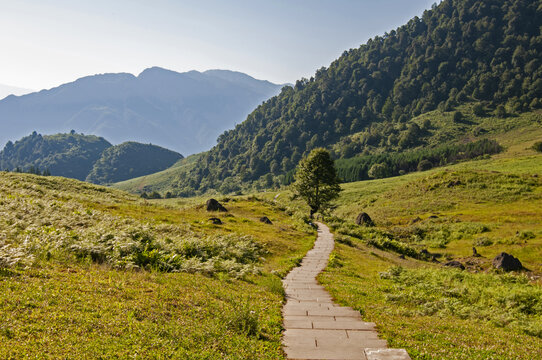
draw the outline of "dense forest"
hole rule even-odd
[[[143,144],[135,142],[126,142],[106,149],[103,153],[101,157],[94,165],[86,180],[93,183],[102,184],[117,182],[157,172],[165,169],[169,167],[179,160],[183,158],[179,153],[151,144]]]
[[[98,183],[106,183],[125,180],[134,177],[145,175],[166,169],[183,157],[179,153],[154,145],[129,142],[114,146],[104,138],[91,135],[79,134],[72,130],[69,134],[42,135],[35,132],[13,143],[9,141],[0,153],[0,170],[8,171],[25,172],[41,175],[47,175],[60,176]]]
[[[25,137],[13,143],[9,141],[0,153],[0,170],[31,172],[36,169],[55,175],[84,180],[104,150],[112,146],[108,141],[101,137],[89,135],[78,134],[73,131],[68,134],[44,135],[39,134],[34,131],[31,135]]]
[[[217,145],[204,155],[194,169],[179,177],[176,189],[180,195],[203,191],[213,188],[234,191],[240,184],[252,182],[271,184],[291,172],[301,158],[314,148],[323,146],[332,149],[336,158],[346,158],[386,151],[401,152],[426,146],[419,137],[421,127],[409,121],[414,117],[436,109],[452,112],[460,104],[473,103],[475,112],[487,112],[500,118],[542,107],[542,0],[445,0],[397,29],[370,40],[359,48],[346,51],[327,68],[320,68],[311,79],[301,79],[292,87],[284,87],[280,94],[264,103],[251,113],[245,121],[219,137]],[[462,113],[455,112],[453,121],[461,121]]]

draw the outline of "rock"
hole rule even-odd
[[[259,219],[261,223],[262,222],[263,223],[272,225],[272,223],[268,217],[264,216]]]
[[[465,266],[458,261],[453,260],[455,261],[450,261],[444,264],[444,266],[449,267],[456,268],[461,270],[465,270]]]
[[[367,213],[363,212],[359,214],[356,219],[355,222],[357,225],[368,226],[373,226],[375,225],[373,221]]]
[[[412,219],[410,222],[411,225],[419,222],[422,220],[420,217],[415,217],[417,218]]]
[[[432,215],[427,218],[429,219],[436,219],[440,218],[436,215]]]
[[[209,199],[206,203],[206,210],[208,211],[212,211],[227,212],[227,209],[223,206],[215,199]]]
[[[511,255],[504,252],[502,252],[502,253],[496,256],[493,260],[493,266],[498,269],[502,269],[506,271],[510,271],[519,270],[523,269],[522,262],[521,264],[520,260]]]
[[[463,184],[460,180],[456,180],[454,181],[450,181],[447,186],[449,188],[455,187],[458,186],[463,185]]]
[[[210,219],[209,217],[209,222],[210,220],[213,224],[217,225],[221,225],[223,224],[221,220],[221,219],[213,217],[211,217]]]

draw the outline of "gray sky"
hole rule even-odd
[[[126,72],[137,74],[147,67],[158,66],[177,71],[223,69],[242,71],[257,78],[269,80],[278,83],[293,82],[302,77],[311,77],[319,67],[328,65],[345,50],[357,47],[372,37],[398,27],[416,15],[420,16],[436,0],[156,0],[0,0],[0,83],[19,87],[37,89],[50,88],[86,75],[108,72]]]

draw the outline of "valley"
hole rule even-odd
[[[1,140],[9,140],[0,155],[0,359],[114,358],[173,359],[296,359],[352,357],[367,360],[383,360],[386,349],[406,360],[542,359],[542,0],[443,0],[399,27],[344,52],[328,65],[290,85],[278,85],[234,71],[218,70],[177,72],[158,67],[147,68],[137,76],[126,73],[96,74],[41,92],[0,99]]]

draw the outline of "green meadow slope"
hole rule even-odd
[[[233,359],[243,358],[276,359],[283,358],[280,346],[282,290],[280,276],[297,263],[314,241],[314,230],[273,206],[254,198],[241,197],[220,199],[230,212],[209,214],[204,208],[205,198],[186,201],[145,201],[123,192],[68,179],[0,172],[0,307],[0,359],[45,358],[142,358]],[[268,216],[274,224],[270,225],[258,221],[261,216]],[[214,225],[208,217],[221,218],[223,225]]]
[[[534,124],[493,135],[506,149],[503,153],[490,157],[392,178],[343,184],[343,189],[336,208],[325,217],[336,236],[336,246],[327,270],[318,278],[340,303],[359,309],[365,320],[377,322],[380,334],[394,347],[406,348],[413,359],[533,359],[542,357],[542,213],[542,155],[531,148],[535,142],[542,140],[542,127]],[[491,260],[503,250],[520,259],[525,269],[519,272],[507,273],[493,269]],[[298,200],[291,200],[288,191],[282,191],[275,202],[308,215],[308,208]],[[376,227],[362,227],[354,224],[355,217],[364,210],[376,223]],[[467,268],[463,271],[443,266],[450,260],[459,261]],[[263,196],[270,201],[278,192],[270,192]],[[473,257],[473,246],[477,251],[480,257]]]
[[[201,154],[195,154],[182,159],[169,168],[165,170],[148,175],[135,178],[111,184],[112,187],[133,193],[137,193],[140,194],[144,192],[150,193],[156,191],[162,194],[168,192],[175,192],[175,195],[180,196],[185,196],[194,195],[191,193],[180,193],[174,189],[176,189],[175,184],[189,170],[194,167]]]

